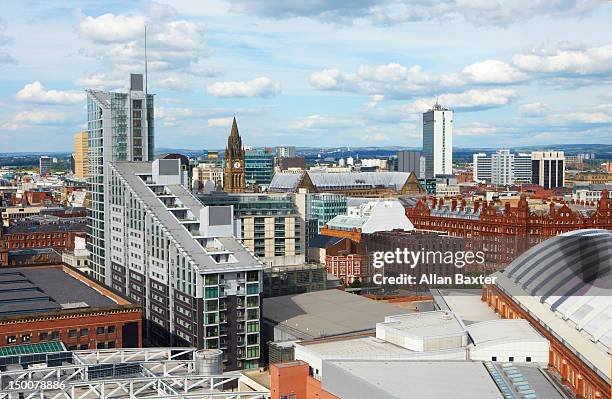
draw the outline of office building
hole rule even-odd
[[[112,292],[75,269],[64,265],[56,265],[7,267],[0,269],[0,296],[2,300],[0,308],[0,352],[7,346],[11,347],[27,344],[42,344],[52,342],[61,342],[70,350],[80,350],[131,347],[141,347],[142,308],[122,296]]]
[[[242,141],[237,126],[236,118],[234,116],[230,134],[228,138],[224,159],[224,191],[231,193],[237,193],[244,192],[245,188],[245,151],[242,145]]]
[[[477,153],[473,155],[473,180],[476,182],[490,182],[492,178],[492,158],[484,153]]]
[[[423,155],[425,158],[425,178],[432,178],[439,174],[452,175],[452,164],[453,160],[452,153],[453,115],[453,111],[435,103],[434,107],[423,114]]]
[[[88,169],[88,131],[81,131],[83,132],[76,133],[74,137],[74,173],[75,177],[84,179],[87,177]]]
[[[276,147],[276,157],[279,158],[291,158],[296,157],[296,147],[294,146],[278,146],[280,147]]]
[[[564,186],[565,162],[564,153],[561,151],[552,151],[540,152],[541,151],[531,153],[532,165],[532,184],[539,185],[547,189],[560,188]]]
[[[505,150],[497,150],[491,157],[491,162],[492,174],[491,183],[495,185],[501,185],[503,186],[512,184],[514,180],[514,156],[509,150]]]
[[[42,176],[47,176],[51,174],[52,164],[52,158],[47,156],[41,156],[39,159],[39,175]]]
[[[301,219],[295,204],[295,200],[292,194],[230,194],[217,192],[209,194],[199,194],[198,198],[205,206],[233,206],[234,216],[238,222],[237,235],[248,249],[263,262],[269,266],[283,266],[303,264],[305,259],[304,237],[302,235],[302,228]]]
[[[274,156],[271,151],[258,149],[259,150],[247,150],[245,153],[245,174],[246,186],[250,187],[254,189],[263,186],[268,186],[272,180],[274,173]]]
[[[324,193],[299,193],[296,195],[306,195],[306,202],[307,206],[306,213],[306,219],[311,220],[316,219],[317,223],[317,229],[316,234],[320,233],[325,224],[338,215],[343,215],[347,213],[347,205],[348,201],[346,196],[340,194]]]
[[[154,157],[154,98],[152,94],[147,94],[142,74],[130,74],[130,89],[127,93],[107,92],[92,90],[87,90],[88,140],[88,158],[89,230],[88,249],[90,253],[90,264],[94,278],[110,283],[106,262],[110,245],[105,239],[105,214],[108,214],[109,204],[108,196],[107,165],[115,161],[151,161]]]
[[[106,236],[110,246],[107,255],[111,279],[109,285],[143,306],[145,319],[144,338],[148,344],[156,346],[189,346],[204,349],[221,349],[224,353],[224,368],[228,370],[257,367],[260,355],[260,294],[262,290],[262,272],[264,265],[247,250],[235,237],[236,227],[231,206],[204,206],[182,185],[179,160],[159,159],[152,162],[114,162],[109,164],[109,207],[106,213]]]
[[[207,182],[212,182],[213,186],[216,190],[221,190],[224,185],[224,169],[222,165],[214,162],[202,162],[192,168],[192,180],[191,184],[194,191],[202,191],[207,184]]]
[[[400,172],[408,172],[406,173],[414,172],[419,179],[425,178],[425,172],[426,162],[425,158],[420,151],[399,151],[397,154],[396,160],[394,159],[393,163],[397,162],[397,168],[391,167],[388,169]]]
[[[513,184],[531,184],[532,174],[531,154],[525,153],[518,153],[514,155],[513,174]]]

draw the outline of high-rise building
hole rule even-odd
[[[113,162],[108,165],[109,207],[106,213],[106,234],[110,245],[107,254],[111,287],[142,305],[145,322],[143,329],[145,343],[154,346],[188,346],[203,349],[221,349],[224,353],[224,369],[229,370],[258,367],[260,355],[260,332],[262,277],[264,265],[235,238],[237,227],[231,206],[204,206],[182,185],[179,159],[158,159],[153,162]]]
[[[513,175],[514,183],[531,183],[532,173],[531,154],[523,153],[519,153],[514,155],[514,162]]]
[[[419,151],[399,151],[397,154],[397,167],[394,171],[403,172],[414,172],[417,178],[424,178],[425,176],[426,161],[421,152]]]
[[[274,155],[269,151],[259,149],[255,150],[247,150],[245,154],[245,175],[246,185],[251,187],[260,186],[268,186],[270,183],[274,174]]]
[[[561,151],[550,151],[542,152],[540,151],[531,153],[532,171],[532,183],[543,187],[546,189],[559,188],[564,186],[565,162],[564,153]]]
[[[241,137],[240,137],[237,126],[236,118],[234,116],[230,134],[228,138],[227,146],[225,152],[224,163],[224,191],[232,193],[244,192],[245,186],[245,151],[242,145]]]
[[[48,156],[41,156],[39,159],[39,173],[41,176],[50,175],[51,173],[52,158]]]
[[[423,154],[425,158],[425,170],[426,178],[432,178],[438,175],[448,175],[452,174],[452,143],[453,121],[453,111],[436,103],[433,108],[423,114]]]
[[[323,193],[311,193],[301,194],[299,193],[295,195],[306,195],[306,219],[308,220],[317,219],[317,235],[326,223],[338,215],[343,215],[347,213],[347,197],[341,194]]]
[[[294,146],[278,146],[280,147],[276,147],[276,157],[279,158],[288,158],[295,157],[296,155],[296,147]]]
[[[75,134],[74,139],[74,176],[81,178],[86,178],[88,171],[88,131],[83,131]]]
[[[531,182],[531,155],[521,153],[517,154],[513,154],[508,150],[497,150],[495,154],[488,155],[484,153],[477,153],[473,155],[473,180],[477,182],[484,182],[499,185],[522,184]]]
[[[111,244],[105,241],[105,213],[109,208],[108,196],[107,165],[114,161],[149,161],[153,159],[154,145],[154,96],[145,92],[143,74],[130,74],[130,89],[127,93],[87,90],[88,134],[88,180],[89,202],[89,234],[87,246],[90,253],[90,265],[95,279],[102,280],[106,278],[106,284],[110,284],[108,271],[106,265],[107,253]]]
[[[510,153],[510,151],[506,149],[496,150],[496,153],[492,154],[491,159],[492,176],[491,181],[493,185],[509,185],[513,183],[514,179],[513,173],[514,155]]]
[[[492,159],[484,153],[474,153],[473,156],[473,180],[476,182],[490,182],[492,177],[492,165],[491,163]]]

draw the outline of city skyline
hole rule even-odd
[[[209,1],[204,8],[197,2],[136,2],[130,9],[119,3],[101,6],[91,2],[26,3],[20,10],[8,10],[0,20],[0,65],[4,71],[0,81],[0,144],[1,152],[70,150],[74,134],[85,128],[85,89],[126,90],[128,73],[144,73],[143,25],[149,29],[149,91],[156,94],[156,148],[222,148],[234,114],[238,118],[244,143],[251,146],[282,145],[339,147],[350,143],[352,147],[381,146],[420,147],[422,134],[421,114],[437,100],[455,111],[454,145],[458,148],[473,147],[503,148],[540,143],[608,143],[612,121],[612,91],[609,78],[612,67],[612,35],[605,27],[612,11],[604,2],[530,2],[524,6],[508,5],[458,7],[453,2],[442,6],[423,2],[420,9],[397,2],[370,1],[363,5],[301,5],[288,2],[282,7],[238,0],[229,2]]]

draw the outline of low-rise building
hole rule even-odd
[[[7,267],[0,270],[0,347],[54,341],[60,341],[70,350],[101,349],[107,348],[138,347],[142,346],[142,313],[139,305],[99,284],[77,270],[65,265],[55,265]]]

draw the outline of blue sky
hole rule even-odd
[[[143,28],[146,23],[149,33],[149,91],[156,94],[156,146],[198,149],[224,147],[232,116],[236,114],[244,144],[254,146],[292,145],[303,146],[421,146],[421,113],[438,98],[442,104],[455,109],[455,147],[501,147],[549,143],[612,143],[612,6],[612,2],[567,0],[451,0],[444,2],[428,0],[361,0],[347,1],[181,0],[169,2],[63,1],[4,2],[0,16],[0,152],[71,150],[73,134],[85,127],[85,88],[124,90],[130,72],[143,72]]]

